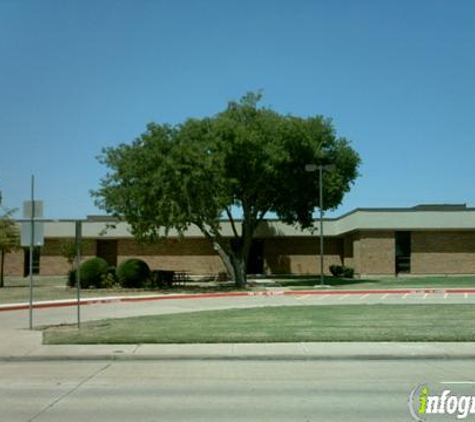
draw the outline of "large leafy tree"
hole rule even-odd
[[[320,116],[304,118],[290,115],[282,115],[269,108],[259,106],[260,94],[249,93],[238,102],[230,102],[225,110],[210,118],[190,119],[179,125],[149,124],[146,131],[132,143],[104,149],[99,160],[111,170],[100,182],[100,188],[92,193],[99,207],[112,214],[127,220],[136,238],[154,241],[168,234],[171,228],[181,234],[191,225],[195,225],[211,241],[238,287],[246,284],[246,267],[253,236],[258,226],[268,213],[273,212],[285,222],[307,228],[313,225],[312,211],[318,204],[318,176],[305,171],[305,164],[334,164],[335,168],[326,174],[324,186],[325,209],[337,208],[357,176],[360,158],[346,139],[337,137],[331,121]],[[230,238],[222,235],[222,218],[229,220],[234,235]]]
[[[5,258],[6,254],[10,253],[16,250],[20,247],[20,239],[18,227],[12,217],[14,210],[5,210],[0,215],[0,288],[4,288],[4,268]],[[2,197],[0,191],[0,211],[1,209],[1,201]]]

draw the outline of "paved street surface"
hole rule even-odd
[[[102,361],[80,362],[0,363],[0,420],[9,422],[140,421],[200,421],[207,422],[220,421],[354,421],[410,421],[407,404],[410,391],[422,382],[459,381],[475,379],[475,361],[410,361],[375,361],[369,362],[351,361],[203,361],[107,362]]]

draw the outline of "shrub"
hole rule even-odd
[[[144,285],[145,288],[152,289],[161,288],[172,287],[175,279],[175,272],[168,270],[154,270],[150,272],[150,276]]]
[[[351,278],[353,278],[354,274],[354,270],[353,268],[339,265],[331,265],[329,268],[332,275],[336,277]]]
[[[72,288],[76,286],[76,269],[71,269],[73,270],[69,270],[67,278],[67,286]]]
[[[118,284],[117,271],[116,267],[112,266],[109,266],[107,274],[103,282],[103,287],[106,288],[110,288],[117,284]]]
[[[346,278],[353,278],[354,276],[354,269],[350,267],[343,266],[343,277]]]
[[[145,261],[138,259],[131,258],[121,263],[117,269],[117,278],[122,287],[136,288],[140,288],[144,286],[145,282],[149,279],[150,275],[150,271],[149,267]]]
[[[341,277],[343,273],[343,267],[340,265],[331,265],[329,268],[332,275],[336,277]]]
[[[109,268],[107,263],[104,259],[100,258],[91,258],[81,264],[80,269],[80,280],[81,288],[89,288],[93,287],[98,288],[102,287],[103,281],[107,277],[108,269]],[[76,287],[76,270],[74,269],[68,272],[68,287]]]
[[[114,287],[118,282],[116,274],[116,268],[112,266],[110,268],[109,266],[107,273],[103,278],[101,283],[101,287],[104,288],[109,289]]]

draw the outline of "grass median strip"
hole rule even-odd
[[[167,315],[112,319],[83,323],[79,331],[75,325],[65,325],[46,328],[44,332],[44,344],[125,344],[164,343],[291,342],[364,341],[475,341],[475,306],[462,304],[457,305],[366,305],[328,306],[300,306],[266,307],[195,312]]]

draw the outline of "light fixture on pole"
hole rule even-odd
[[[305,167],[305,171],[310,172],[314,172],[318,169],[319,177],[319,199],[320,221],[320,283],[320,287],[324,287],[324,244],[323,221],[323,217],[324,213],[323,206],[323,171],[330,171],[336,168],[334,164],[321,165],[311,164],[306,164]]]

